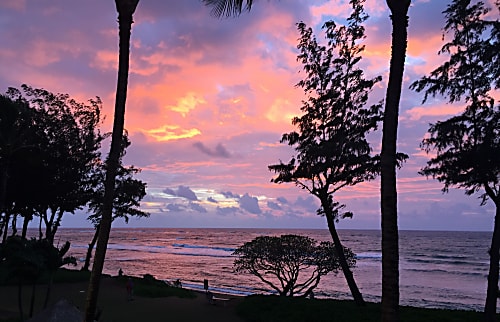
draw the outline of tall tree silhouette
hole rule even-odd
[[[139,0],[115,0],[116,8],[118,13],[119,35],[119,54],[117,87],[115,99],[115,104],[112,140],[110,150],[107,161],[104,198],[102,208],[102,216],[100,224],[100,228],[92,271],[89,283],[86,301],[85,318],[85,322],[93,322],[96,309],[102,271],[104,264],[111,227],[115,186],[115,180],[119,165],[122,152],[124,146],[122,142],[124,129],[125,108],[127,95],[130,47],[131,28],[133,21],[133,15],[137,7]]]
[[[391,12],[391,18],[393,31],[391,38],[391,53],[389,77],[385,105],[383,124],[383,131],[381,161],[381,216],[382,238],[382,293],[381,314],[383,322],[399,322],[399,255],[396,178],[397,157],[396,152],[399,106],[406,54],[407,42],[408,12],[411,0],[385,0]],[[253,0],[202,0],[205,4],[212,7],[212,15],[219,17],[223,16],[240,15],[243,9],[250,11],[253,4]]]
[[[436,151],[437,155],[428,162],[426,167],[422,169],[421,174],[431,176],[444,183],[443,192],[447,192],[450,186],[464,188],[467,195],[482,191],[482,205],[490,198],[496,206],[495,223],[489,252],[490,260],[487,294],[485,304],[485,320],[495,322],[498,292],[500,249],[500,105],[496,104],[490,92],[493,87],[499,85],[498,72],[498,63],[500,56],[498,49],[498,33],[499,18],[495,21],[488,21],[483,18],[492,9],[485,7],[483,2],[472,3],[468,0],[453,0],[444,12],[446,19],[443,35],[452,34],[450,41],[444,44],[438,54],[449,55],[449,60],[410,86],[414,89],[425,92],[424,103],[430,95],[443,95],[452,103],[464,99],[467,105],[463,113],[445,121],[432,124],[429,130],[430,136],[422,142],[422,146],[427,152]],[[500,1],[496,7],[500,12]]]
[[[412,0],[386,0],[387,4],[391,12],[392,31],[391,44],[391,54],[389,76],[386,94],[383,124],[383,129],[381,153],[381,219],[382,241],[382,285],[381,318],[382,322],[396,322],[400,321],[399,314],[399,246],[396,169],[397,165],[397,153],[396,155],[399,107],[406,55],[408,18],[407,13]]]
[[[281,162],[268,168],[278,174],[272,181],[278,183],[291,182],[318,198],[322,204],[317,214],[325,216],[330,233],[333,240],[342,270],[356,304],[361,305],[365,303],[350,270],[335,223],[345,217],[352,217],[352,213],[343,211],[344,205],[335,200],[335,193],[347,186],[352,186],[367,180],[372,180],[379,172],[378,156],[371,156],[371,148],[366,138],[369,132],[375,130],[382,116],[382,103],[367,105],[368,95],[375,84],[381,80],[380,76],[370,79],[366,79],[362,70],[358,67],[364,47],[361,42],[365,37],[362,23],[368,18],[363,9],[363,0],[351,0],[352,14],[347,20],[347,26],[338,26],[332,21],[328,21],[324,25],[328,46],[319,45],[311,28],[307,28],[304,23],[299,23],[298,27],[301,35],[298,47],[300,51],[298,60],[302,62],[306,77],[297,84],[304,89],[307,98],[300,109],[305,113],[291,121],[299,130],[282,135],[281,141],[295,148],[296,154],[287,164]]]

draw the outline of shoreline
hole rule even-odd
[[[347,301],[334,299],[310,299],[273,296],[252,296],[232,295],[218,292],[216,288],[208,288],[220,300],[210,301],[203,289],[191,290],[194,296],[188,297],[169,296],[165,297],[146,297],[142,295],[135,295],[132,300],[127,299],[125,284],[126,276],[120,277],[116,276],[104,275],[101,282],[101,291],[99,296],[98,307],[102,312],[101,321],[105,322],[112,321],[133,322],[145,320],[149,322],[164,322],[165,320],[182,321],[233,322],[244,322],[246,318],[251,320],[252,312],[260,312],[261,316],[268,314],[279,316],[283,310],[299,310],[296,314],[304,310],[313,316],[317,314],[329,316],[320,312],[324,309],[333,310],[343,310],[345,314],[363,314],[370,317],[377,312],[380,304],[367,301],[368,307],[362,311],[355,307],[352,300]],[[65,299],[81,310],[85,308],[86,291],[88,284],[87,279],[74,282],[54,283],[50,303],[54,304],[61,299]],[[1,285],[0,290],[0,321],[18,318],[17,293],[17,285]],[[449,310],[422,308],[407,306],[401,306],[401,310],[413,316],[416,311],[429,316],[447,314],[470,316],[481,316],[477,311],[461,310]],[[36,291],[35,314],[41,312],[46,289],[44,284],[38,286]],[[23,295],[25,318],[29,310],[29,302],[31,294],[31,286],[25,286]],[[476,319],[455,320],[449,321],[476,321]],[[134,288],[139,286],[139,277]],[[353,321],[351,318],[339,321]],[[286,321],[278,319],[272,321]],[[307,321],[305,320],[290,320],[294,321]]]

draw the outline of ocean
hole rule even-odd
[[[180,280],[185,288],[203,289],[203,281],[207,279],[211,290],[229,294],[245,295],[271,292],[268,287],[249,274],[236,274],[233,270],[233,251],[242,244],[262,235],[298,234],[310,237],[318,241],[331,240],[328,230],[298,229],[149,229],[119,229],[112,230],[107,252],[104,273],[117,275],[120,268],[126,275],[139,276],[150,274],[157,278],[169,281]],[[461,309],[482,311],[485,301],[489,261],[488,250],[492,233],[484,232],[400,231],[400,304],[405,305],[433,308]],[[339,234],[344,245],[352,250],[357,256],[357,266],[353,270],[356,282],[366,301],[379,302],[381,294],[381,243],[380,230],[340,230]],[[78,270],[83,264],[87,247],[93,235],[93,229],[60,229],[55,239],[62,244],[68,239],[71,243],[70,255],[79,259]],[[351,299],[350,293],[342,273],[324,276],[314,293],[317,298]]]

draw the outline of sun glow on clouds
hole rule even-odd
[[[184,117],[192,110],[196,108],[198,105],[202,104],[206,104],[207,102],[206,100],[195,93],[194,92],[190,92],[185,95],[185,96],[178,99],[176,105],[167,106],[166,108],[179,113]]]
[[[198,1],[145,1],[138,7],[132,31],[126,121],[132,144],[127,153],[127,161],[143,169],[140,175],[148,184],[148,194],[141,205],[155,215],[166,216],[192,225],[193,218],[210,216],[219,223],[231,217],[233,223],[251,226],[276,225],[286,227],[295,220],[306,218],[301,228],[316,220],[324,227],[324,221],[314,214],[318,204],[294,185],[269,183],[274,174],[268,171],[267,165],[289,160],[294,153],[293,148],[278,142],[283,133],[296,130],[290,119],[301,114],[300,107],[305,93],[295,86],[304,75],[301,64],[296,59],[298,34],[296,23],[302,20],[316,31],[317,40],[324,44],[324,34],[318,32],[326,18],[342,24],[350,12],[349,1],[308,0],[304,1],[257,1],[251,11],[236,19],[215,20]],[[0,84],[4,89],[24,82],[56,92],[68,93],[82,101],[97,95],[103,99],[107,127],[112,121],[116,80],[118,30],[114,5],[97,0],[69,4],[47,0],[25,1],[0,0],[1,39],[0,58]],[[440,97],[421,105],[422,95],[408,90],[409,84],[438,66],[447,57],[437,56],[441,44],[443,0],[414,0],[410,9],[409,35],[398,144],[411,158],[398,173],[401,211],[421,206],[421,200],[439,200],[452,203],[453,199],[440,193],[440,184],[416,174],[430,156],[418,149],[430,122],[445,119],[460,112],[464,106],[444,104]],[[368,77],[384,75],[370,99],[382,99],[387,85],[390,54],[390,13],[386,5],[378,0],[366,0],[365,7],[370,17],[366,22],[366,50],[363,54],[363,67]],[[364,217],[375,228],[379,227],[379,182],[375,180],[344,190],[338,197],[349,206],[358,207],[353,225]],[[189,187],[199,199],[191,200],[163,192],[167,187],[176,192],[179,186]],[[85,18],[91,11],[94,19],[90,26]],[[381,150],[378,137],[373,149]],[[49,17],[43,14],[45,8],[51,8]]]
[[[148,134],[156,140],[161,142],[182,139],[191,138],[201,134],[201,131],[195,128],[191,129],[183,129],[179,127],[181,126],[175,125],[164,125],[161,127],[156,129],[146,130],[142,130]]]

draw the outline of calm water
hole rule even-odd
[[[270,291],[252,275],[240,275],[233,273],[232,266],[234,259],[231,254],[235,248],[258,236],[265,235],[297,234],[306,235],[319,241],[331,239],[327,230],[231,229],[113,229],[109,244],[104,271],[115,276],[120,268],[128,275],[141,276],[148,273],[160,279],[171,280],[180,279],[185,287],[202,288],[204,278],[208,279],[210,287],[227,293],[242,294],[262,293]],[[454,232],[400,231],[400,282],[401,304],[414,306],[482,310],[485,298],[488,267],[488,250],[491,234],[486,232]],[[380,301],[381,287],[381,258],[380,231],[342,230],[340,236],[345,246],[350,248],[357,254],[358,260],[354,273],[357,284],[366,300],[376,302]],[[61,229],[57,238],[62,242],[69,239],[72,243],[71,254],[81,260],[84,259],[86,248],[92,237],[93,231],[82,229]],[[351,298],[342,274],[325,276],[315,292],[316,297]]]

